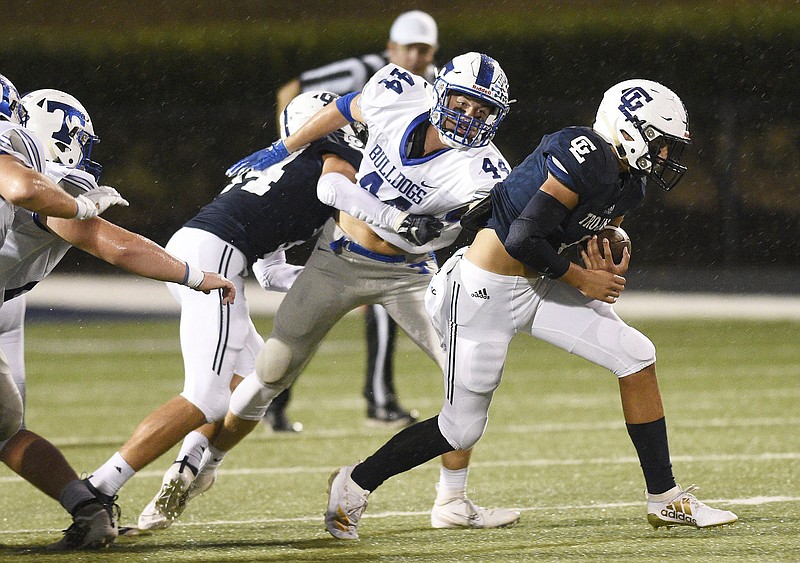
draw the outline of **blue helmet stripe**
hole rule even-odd
[[[475,83],[480,86],[487,88],[490,88],[494,75],[494,70],[493,59],[485,54],[481,54],[480,66]]]

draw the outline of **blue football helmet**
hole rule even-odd
[[[53,89],[43,89],[28,93],[22,99],[22,103],[27,111],[29,118],[27,128],[35,133],[44,144],[48,160],[70,167],[87,171],[98,179],[102,168],[101,165],[91,160],[91,154],[94,143],[99,142],[99,138],[94,134],[93,125],[90,117],[80,102],[68,93]]]
[[[24,126],[28,118],[27,113],[21,102],[18,91],[11,81],[4,76],[0,74],[0,88],[2,88],[2,99],[0,102],[0,119]]]
[[[501,121],[505,118],[509,110],[508,78],[496,60],[486,55],[475,52],[471,52],[456,57],[446,64],[437,75],[433,85],[434,105],[429,114],[430,121],[438,131],[442,142],[451,147],[460,150],[486,146],[491,142]],[[465,95],[490,105],[492,109],[490,115],[484,119],[469,117],[456,109],[451,109],[448,105],[451,95]]]

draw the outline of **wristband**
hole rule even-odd
[[[82,194],[74,198],[77,206],[76,215],[75,213],[74,219],[81,220],[92,218],[98,215],[98,210],[94,201]]]
[[[185,275],[181,284],[189,287],[193,289],[197,289],[204,282],[205,273],[201,270],[191,267],[187,261],[186,266]]]

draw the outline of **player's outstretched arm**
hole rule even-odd
[[[340,111],[338,102],[329,104],[312,117],[299,129],[284,140],[276,141],[271,145],[252,154],[237,162],[226,171],[227,177],[233,177],[249,170],[263,170],[282,161],[292,153],[321,138],[343,127],[355,119],[357,121],[363,119],[357,107],[357,95],[355,99],[343,98],[351,102],[343,108],[346,113]]]
[[[178,283],[206,293],[218,289],[222,290],[223,304],[229,304],[234,302],[236,290],[232,282],[219,274],[211,272],[204,272],[190,266],[185,262],[177,258],[149,239],[99,218],[79,222],[59,218],[49,217],[45,219],[48,228],[69,243],[100,259],[134,274],[161,281]]]
[[[46,176],[26,166],[15,157],[8,155],[0,155],[0,176],[3,180],[0,184],[0,195],[12,204],[43,215],[69,219],[87,219],[96,216],[110,206],[116,204],[127,205],[126,201],[112,188],[99,188],[75,198],[58,186]]]

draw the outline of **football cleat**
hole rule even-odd
[[[138,526],[140,530],[146,530],[165,529],[171,526],[174,520],[178,518],[185,508],[188,492],[195,479],[195,474],[187,464],[178,461],[172,464],[163,477],[161,488],[150,503],[145,507],[138,520]]]
[[[115,497],[109,497],[109,502],[105,503],[101,498],[91,500],[78,507],[73,516],[73,523],[64,532],[64,536],[57,542],[48,546],[48,550],[57,551],[64,551],[98,549],[108,546],[115,541],[118,536],[117,520],[119,513],[119,507],[114,503]],[[91,487],[92,493],[97,490]]]
[[[400,428],[412,425],[418,420],[419,414],[417,410],[406,411],[395,402],[391,402],[385,406],[379,406],[372,404],[368,405],[366,425],[373,427]]]
[[[660,527],[691,526],[702,528],[712,527],[735,523],[738,519],[737,515],[732,512],[712,508],[699,501],[691,492],[698,489],[697,485],[693,485],[684,490],[677,486],[660,495],[648,495],[647,510],[648,521],[656,530]]]
[[[186,503],[209,490],[214,484],[217,478],[217,466],[212,471],[200,471],[186,493],[186,498],[184,504],[184,509]]]
[[[466,497],[465,493],[459,492],[450,496],[444,495],[439,492],[431,512],[431,527],[436,528],[477,528],[481,529],[509,527],[514,525],[520,520],[520,512],[511,510],[499,508],[495,509],[488,509],[478,506]],[[440,487],[437,482],[437,492]]]
[[[369,492],[364,490],[351,479],[351,474],[355,466],[347,466],[337,470],[330,476],[328,484],[328,502],[325,517],[326,528],[330,534],[339,539],[358,539],[357,526],[361,516],[367,507],[367,499]]]

